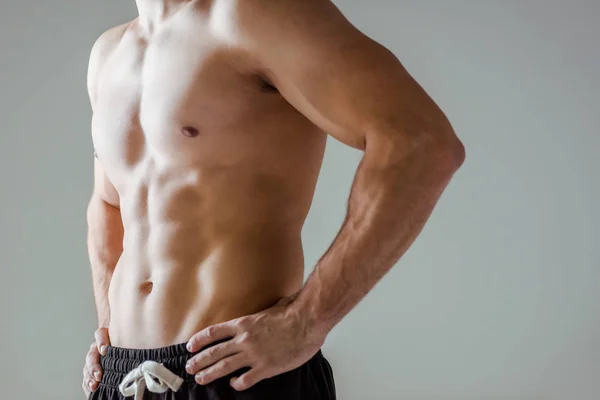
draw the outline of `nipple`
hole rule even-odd
[[[199,131],[196,128],[187,126],[185,127],[183,127],[181,131],[184,136],[192,138],[196,137],[199,135]]]

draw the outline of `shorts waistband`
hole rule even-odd
[[[187,360],[197,353],[190,353],[186,348],[186,343],[181,343],[160,348],[148,349],[133,349],[110,346],[107,347],[106,355],[101,357],[100,363],[103,370],[103,375],[101,385],[113,387],[118,387],[125,375],[145,361],[154,361],[163,365],[171,371],[185,380],[183,381],[194,381],[194,376],[187,373],[185,366]]]
[[[127,374],[145,361],[154,361],[163,365],[173,373],[183,378],[184,382],[194,382],[194,375],[189,374],[185,369],[187,360],[205,349],[213,346],[223,341],[217,341],[206,346],[194,353],[190,353],[186,347],[186,343],[176,344],[160,348],[146,349],[134,349],[111,346],[108,346],[106,355],[101,357],[100,363],[103,370],[103,374],[100,385],[118,389],[119,385]],[[317,353],[312,357],[310,361],[323,357],[322,351],[320,348]]]

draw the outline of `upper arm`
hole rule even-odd
[[[95,43],[90,54],[87,77],[87,85],[92,111],[95,107],[97,94],[101,70],[127,28],[128,23],[109,30],[100,36]],[[93,197],[97,198],[115,207],[119,207],[119,196],[117,190],[108,178],[101,164],[97,158],[94,151],[94,180]]]
[[[414,138],[421,140],[423,132],[430,136],[441,135],[449,131],[449,123],[439,108],[390,51],[361,32],[348,21],[330,0],[245,0],[239,2],[236,16],[238,40],[257,59],[269,78],[289,102],[318,126],[342,142],[363,151],[366,145],[384,147],[390,143],[411,145]]]

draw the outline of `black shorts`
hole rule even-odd
[[[246,367],[206,385],[196,384],[194,377],[185,371],[186,361],[193,356],[183,343],[156,349],[128,349],[109,346],[106,356],[101,357],[101,365],[104,371],[98,389],[90,395],[89,400],[114,400],[133,399],[133,396],[125,397],[121,394],[118,387],[125,375],[145,361],[154,361],[162,364],[169,370],[184,379],[181,387],[175,392],[168,390],[164,393],[153,393],[146,389],[143,400],[332,400],[336,399],[333,373],[330,365],[320,350],[307,362],[298,368],[262,381],[247,390],[238,392],[229,385],[231,377],[240,375],[250,369]]]

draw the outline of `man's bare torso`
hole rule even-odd
[[[138,20],[112,30],[105,41],[103,56],[97,75],[92,135],[98,162],[118,194],[124,231],[123,250],[110,283],[109,296],[111,314],[109,332],[112,344],[120,347],[149,348],[184,342],[204,327],[264,309],[301,288],[304,264],[300,232],[311,203],[325,147],[326,135],[291,106],[267,81],[265,71],[240,47],[229,42],[225,11],[191,2],[147,33]]]

